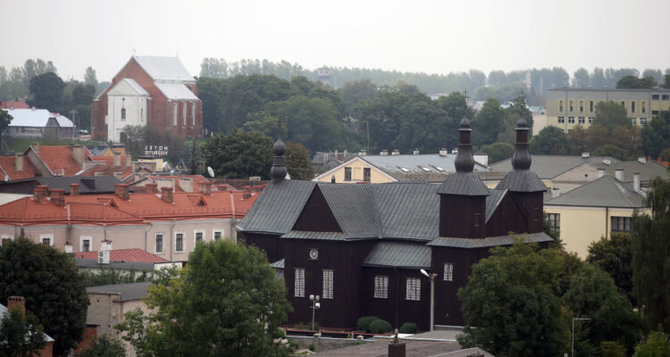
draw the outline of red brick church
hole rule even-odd
[[[199,98],[195,79],[188,72],[177,57],[133,56],[112,80],[111,85],[94,100],[92,111],[92,137],[95,139],[119,142],[126,126],[144,126],[148,124],[170,131],[182,138],[202,138],[203,134],[202,103]]]

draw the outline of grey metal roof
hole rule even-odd
[[[623,183],[608,175],[602,177],[587,183],[555,198],[549,200],[545,202],[545,207],[550,205],[563,206],[609,207],[626,208],[637,208],[644,207],[644,196],[634,191],[630,185]]]
[[[485,222],[488,222],[491,217],[496,210],[496,209],[508,190],[499,190],[495,189],[490,191],[490,195],[486,199],[486,203]]]
[[[380,242],[375,245],[364,261],[362,265],[366,266],[381,267],[416,268],[430,268],[431,264],[431,248],[425,245],[409,243],[391,242]]]
[[[499,246],[512,245],[517,237],[523,237],[525,243],[537,243],[554,241],[553,239],[544,232],[527,234],[517,235],[511,235],[488,237],[479,239],[473,238],[438,237],[426,245],[429,246],[462,248],[468,249],[492,247]]]
[[[530,170],[536,173],[542,179],[551,179],[577,167],[584,164],[588,164],[595,167],[603,163],[603,159],[613,164],[619,161],[611,157],[595,156],[591,156],[584,158],[580,156],[552,155],[532,155],[532,161]],[[511,159],[506,159],[490,165],[490,170],[504,173],[513,171],[511,163]]]
[[[269,265],[273,268],[278,269],[284,269],[285,263],[285,261],[282,257],[282,259],[275,262]]]
[[[152,282],[140,282],[138,283],[118,284],[98,286],[90,287],[86,288],[87,293],[106,294],[120,294],[119,302],[144,299],[148,294],[148,288]]]
[[[1,321],[8,312],[9,312],[6,306],[2,304],[0,304],[0,319]],[[45,342],[54,342],[55,340],[47,334],[43,333],[44,338]]]
[[[144,272],[144,271],[149,272],[153,271],[155,267],[153,263],[139,262],[125,262],[113,261],[108,264],[102,265],[102,267],[107,268],[112,268],[116,270],[133,270],[139,273]],[[96,269],[101,268],[101,264],[97,260],[93,259],[73,258],[75,259],[75,263],[79,268]]]
[[[421,154],[417,155],[370,155],[358,157],[397,179],[408,178],[406,177],[414,178],[435,175],[445,176],[456,172],[454,163],[455,163],[456,154],[448,154],[444,156],[437,154]],[[474,171],[486,171],[486,166],[475,161]]]
[[[343,241],[347,240],[347,236],[343,233],[339,232],[326,232],[304,231],[292,230],[287,233],[281,236],[281,238],[300,239],[326,240],[332,240]]]
[[[623,181],[629,182],[633,182],[633,173],[640,173],[640,179],[643,181],[650,181],[657,177],[660,177],[665,180],[670,179],[670,175],[669,175],[666,167],[655,161],[646,161],[643,163],[637,160],[632,161],[623,161],[615,163],[611,165],[599,165],[598,167],[604,168],[607,173],[613,176],[615,176],[616,169],[623,169]]]
[[[501,182],[500,181],[495,189],[507,189],[512,192],[543,192],[547,191],[547,188],[535,172],[528,170],[515,170],[507,173]]]
[[[379,236],[387,238],[400,238],[424,240],[430,240],[437,236],[439,228],[439,196],[436,192],[438,185],[405,183],[393,183],[395,184],[372,185],[374,192],[375,209],[378,215],[381,232]]]
[[[279,183],[273,183],[266,186],[262,193],[254,203],[249,211],[237,226],[237,230],[252,232],[283,234],[287,232],[291,229],[316,185],[313,181],[285,180]]]
[[[0,181],[0,192],[7,192],[32,194],[36,185],[45,185],[52,189],[64,189],[66,194],[70,194],[70,184],[75,183],[79,184],[79,194],[104,193],[115,193],[115,184],[123,182],[114,176],[57,176],[55,177],[36,177],[25,179],[9,181],[8,182]]]
[[[374,204],[373,194],[371,185],[348,185],[325,183],[319,183],[318,187],[323,194],[338,224],[347,238],[364,237],[377,237],[379,234]]]
[[[193,82],[195,81],[194,77],[190,74],[181,62],[178,57],[143,56],[135,56],[133,57],[144,70],[156,81],[180,81]]]
[[[447,177],[437,190],[438,193],[443,194],[463,195],[470,196],[489,196],[489,189],[484,184],[477,174],[472,172],[460,172]]]

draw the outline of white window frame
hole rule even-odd
[[[202,242],[206,242],[206,235],[204,230],[195,230],[193,236],[194,248],[197,243],[197,234],[200,233],[202,234]]]
[[[334,269],[323,269],[322,274],[323,278],[322,291],[322,299],[334,299]]]
[[[174,249],[175,252],[184,252],[186,251],[185,240],[185,233],[183,232],[175,232],[174,235],[173,239]],[[178,249],[177,238],[180,234],[181,236],[181,244],[182,246],[180,250],[179,247]]]
[[[294,268],[294,296],[297,297],[305,297],[305,269],[303,268]]]
[[[188,102],[182,102],[182,112],[184,127],[188,126],[187,125],[187,106]]]
[[[7,240],[12,241],[14,240],[14,236],[10,235],[0,235],[0,246],[2,246],[4,241]]]
[[[374,275],[374,288],[373,297],[380,299],[388,299],[388,286],[389,276],[385,275]]]
[[[84,242],[87,241],[89,246],[89,250],[87,251],[93,251],[92,242],[92,237],[90,236],[80,236],[80,244],[79,251],[81,252],[85,252],[84,249]]]
[[[213,230],[212,238],[213,236],[213,241],[217,241],[216,236],[217,233],[220,233],[220,237],[219,238],[220,240],[224,240],[224,230]]]
[[[155,233],[154,238],[154,250],[155,254],[164,254],[165,252],[165,234],[163,233]],[[158,250],[158,239],[159,235],[161,238],[161,250]]]
[[[444,266],[444,275],[443,277],[444,281],[453,281],[453,277],[454,265],[453,263],[445,263]]]
[[[173,102],[173,126],[175,126],[175,128],[178,124],[177,123],[177,118],[178,114],[177,112],[178,108],[178,104],[177,102]]]
[[[406,300],[411,301],[421,301],[421,279],[419,278],[408,277],[406,280]]]
[[[197,102],[192,102],[191,107],[192,120],[192,124],[195,128],[196,122],[196,108]]]
[[[40,241],[38,241],[42,244],[44,244],[44,239],[49,239],[49,243],[48,245],[53,247],[54,245],[54,235],[52,234],[40,234]]]

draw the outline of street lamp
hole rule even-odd
[[[430,331],[434,331],[434,282],[435,278],[437,275],[436,273],[432,273],[430,274],[423,269],[420,269],[420,272],[425,276],[429,278],[431,283],[430,288]]]
[[[310,297],[310,301],[312,301],[312,306],[310,307],[312,310],[312,329],[314,332],[315,324],[315,313],[316,309],[320,309],[320,301],[319,303],[320,297],[321,296],[317,295],[310,294],[309,299]]]
[[[574,355],[574,351],[575,333],[575,321],[587,321],[592,319],[590,318],[572,318],[572,325],[571,344],[571,357],[575,356]]]

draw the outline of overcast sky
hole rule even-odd
[[[22,65],[28,58],[52,60],[64,79],[82,79],[86,67],[93,66],[100,80],[110,80],[132,55],[178,56],[193,75],[198,75],[202,57],[223,58],[229,62],[248,59],[286,60],[312,70],[321,66],[360,67],[443,74],[478,69],[488,72],[497,69],[508,70],[562,66],[572,74],[577,68],[610,67],[658,68],[663,70],[670,67],[670,1],[666,0],[479,0],[401,1],[344,0],[330,1],[308,0],[294,1],[272,0],[210,1],[197,0],[0,0],[0,64],[7,68]]]

